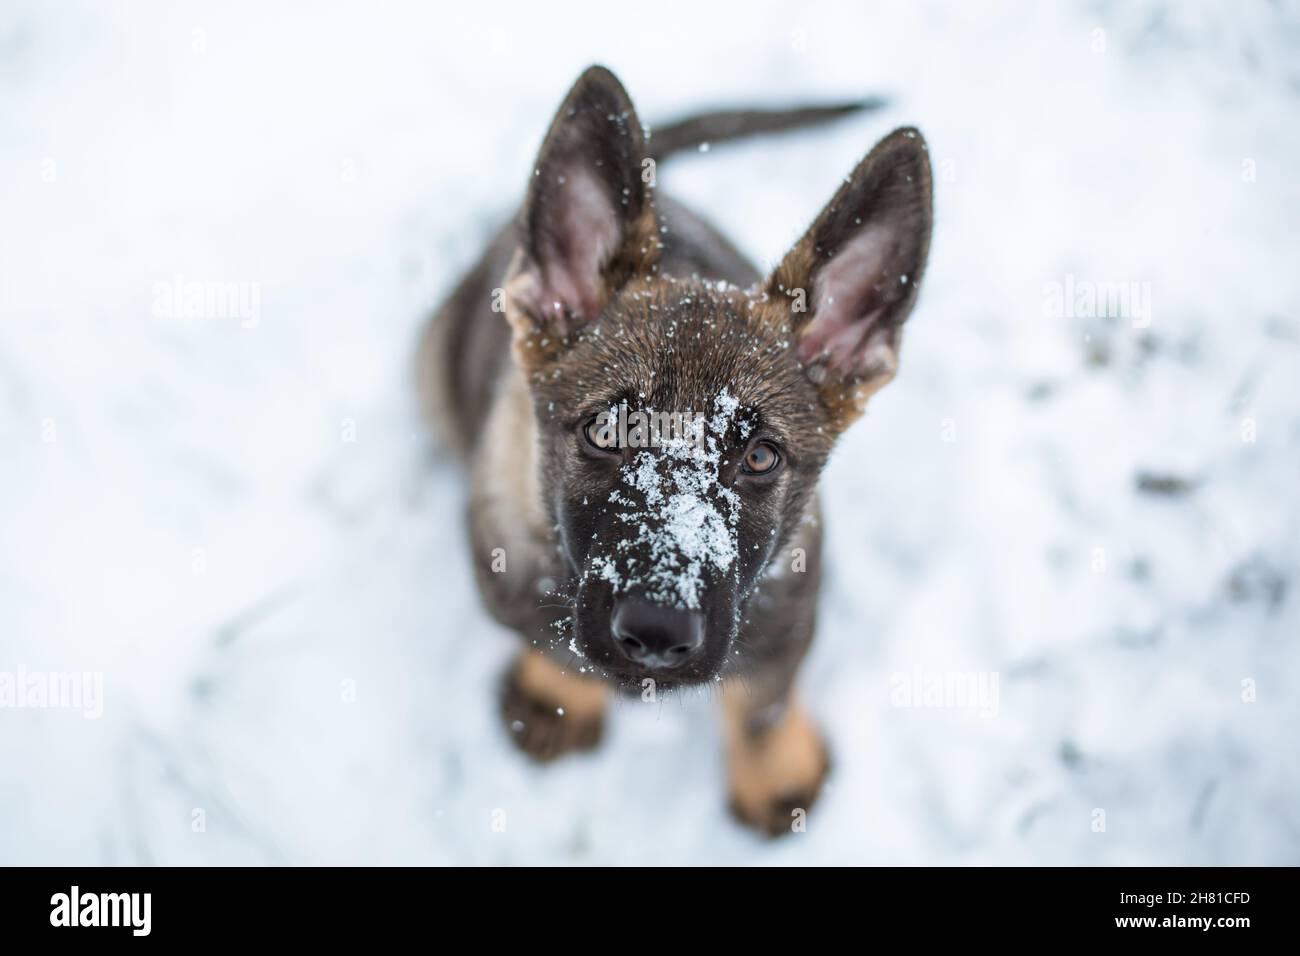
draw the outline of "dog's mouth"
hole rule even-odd
[[[590,656],[584,661],[589,670],[624,694],[641,696],[654,701],[655,695],[671,693],[678,690],[712,683],[720,679],[720,670],[707,666],[694,665],[677,669],[645,668],[633,664],[608,661],[597,663]]]

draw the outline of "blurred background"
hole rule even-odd
[[[0,863],[805,863],[1300,864],[1300,611],[1294,585],[1300,565],[1300,284],[1295,236],[1300,209],[1300,15],[1295,4],[1107,3],[724,4],[46,3],[7,0],[0,24],[0,675],[100,674],[100,707],[0,705]],[[419,325],[518,201],[546,125],[572,80],[592,61],[617,71],[649,125],[698,109],[887,94],[888,109],[813,132],[708,150],[664,165],[659,188],[703,209],[761,264],[777,261],[868,148],[895,125],[917,124],[929,139],[936,176],[935,243],[897,378],[838,450],[824,478],[829,540],[819,639],[803,674],[804,694],[831,741],[836,771],[805,832],[767,844],[729,821],[714,701],[695,694],[616,708],[602,751],[539,770],[514,753],[496,721],[495,680],[517,645],[479,609],[462,540],[464,480],[438,452],[415,414],[410,357]],[[980,674],[996,688],[995,707],[905,705],[898,690],[951,674]]]

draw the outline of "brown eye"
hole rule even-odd
[[[772,444],[765,442],[759,442],[747,453],[743,462],[743,472],[750,474],[759,475],[772,472],[780,462],[780,457],[778,452]]]
[[[610,419],[602,414],[591,419],[582,429],[585,439],[593,448],[603,451],[611,451],[617,448],[617,428],[615,423]]]

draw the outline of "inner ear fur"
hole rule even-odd
[[[920,132],[906,127],[887,136],[864,158],[773,273],[765,289],[770,301],[780,303],[794,334],[797,355],[827,404],[850,419],[861,413],[868,398],[891,380],[896,370],[902,325],[915,304],[929,249],[932,220],[932,180],[927,148]]]
[[[508,317],[515,328],[517,345],[532,358],[544,357],[575,330],[596,319],[611,296],[632,277],[652,271],[661,248],[651,189],[642,174],[647,153],[644,132],[628,95],[613,73],[595,65],[581,75],[557,112],[539,152],[521,218],[521,248],[512,265],[506,287]]]

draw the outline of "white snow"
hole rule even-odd
[[[713,414],[706,418],[682,417],[684,431],[659,438],[655,451],[640,451],[621,471],[621,484],[611,493],[609,501],[617,508],[616,518],[626,526],[626,535],[615,544],[613,552],[589,558],[590,570],[612,584],[616,593],[635,586],[656,602],[687,608],[699,608],[709,572],[719,576],[732,567],[737,555],[737,524],[741,502],[737,494],[718,480],[723,454],[740,403],[725,387],[714,398]],[[649,550],[649,567],[639,556]]]
[[[559,16],[546,7],[226,3],[51,4],[9,0],[0,22],[0,672],[103,674],[102,717],[74,708],[0,708],[0,862],[891,863],[1300,863],[1300,600],[1294,583],[1300,566],[1300,285],[1294,263],[1300,200],[1296,16],[1276,7],[1185,4],[758,4],[739,14],[693,3],[627,9],[621,30],[608,3]],[[597,59],[621,74],[648,122],[730,102],[761,105],[890,93],[889,110],[813,132],[684,155],[658,170],[659,186],[709,213],[756,259],[777,262],[865,151],[893,126],[916,124],[928,138],[937,187],[935,243],[894,382],[841,445],[824,479],[828,557],[818,640],[801,678],[804,696],[831,741],[836,771],[805,832],[768,845],[729,822],[712,696],[617,704],[601,751],[540,769],[515,754],[491,696],[516,643],[477,606],[461,528],[465,481],[436,455],[414,412],[409,358],[418,328],[525,188],[544,127],[574,76]],[[1044,305],[1068,281],[1148,288],[1149,316],[1053,314]],[[997,692],[995,707],[897,706],[896,686],[950,686],[956,674]],[[1140,473],[1184,478],[1191,490],[1163,495],[1137,490]],[[160,290],[190,284],[199,309],[158,308]]]

